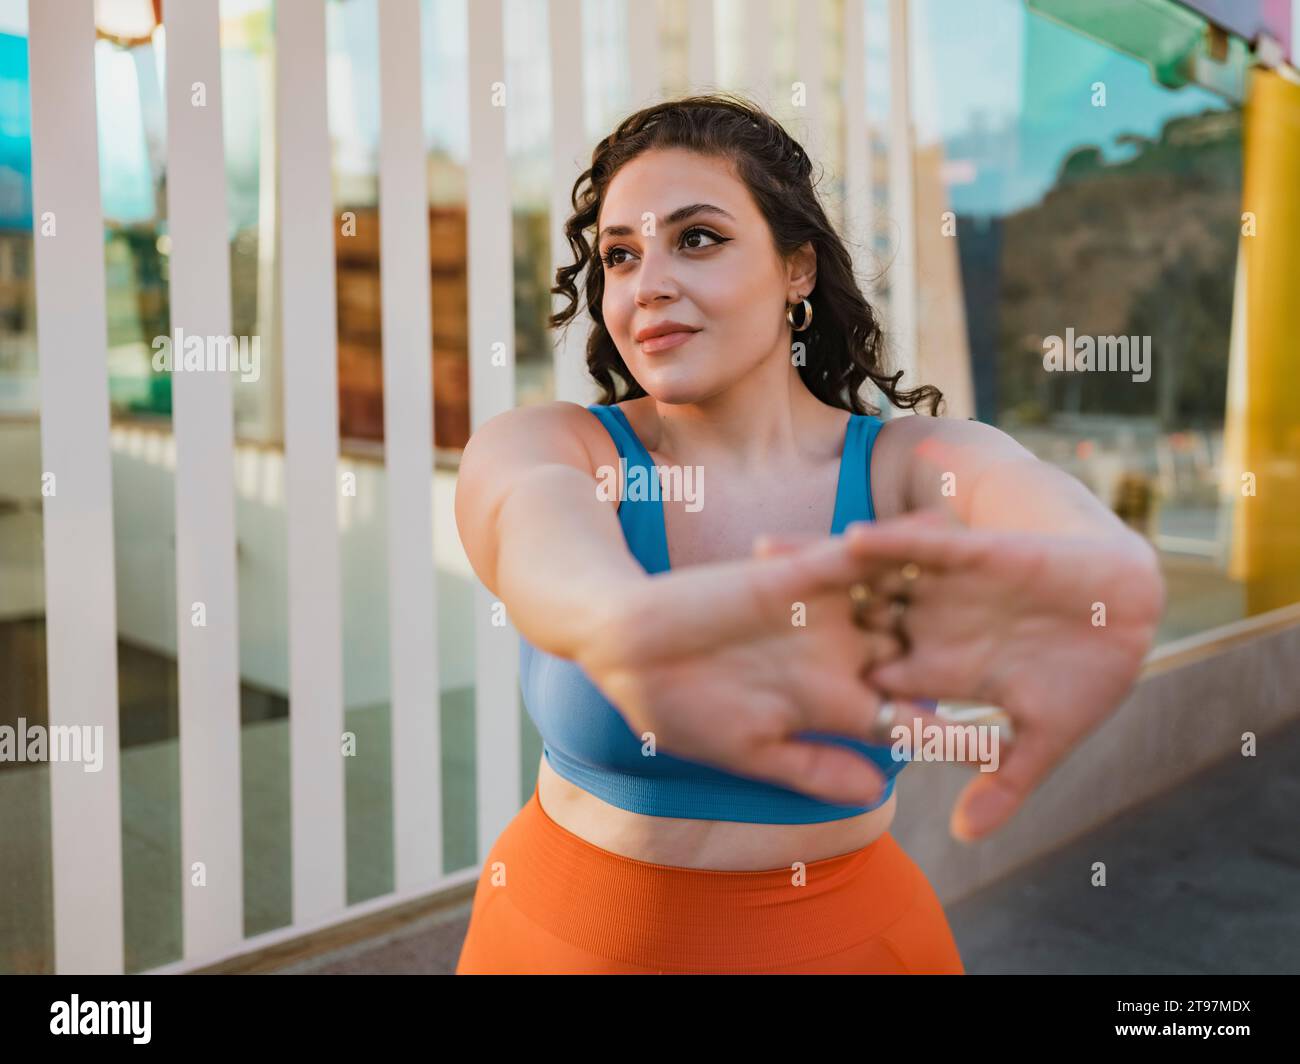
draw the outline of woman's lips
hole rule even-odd
[[[677,331],[649,338],[640,342],[644,352],[657,352],[675,347],[687,341],[695,335],[695,331]]]

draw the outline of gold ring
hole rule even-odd
[[[865,630],[870,630],[867,621],[867,613],[874,598],[874,594],[869,586],[862,581],[849,586],[849,595],[853,605],[853,622],[856,626]]]

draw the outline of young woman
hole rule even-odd
[[[553,325],[591,314],[587,367],[605,394],[589,407],[564,402],[513,410],[484,423],[465,448],[456,496],[457,525],[476,574],[505,605],[521,636],[524,700],[545,742],[535,793],[485,857],[458,973],[962,973],[962,961],[929,881],[889,834],[901,760],[890,747],[899,710],[933,722],[934,698],[979,699],[1007,710],[1016,739],[997,773],[977,773],[953,817],[953,830],[969,840],[1001,825],[1074,742],[1117,706],[1137,676],[1164,602],[1153,551],[1073,479],[1038,461],[1000,431],[977,422],[918,416],[882,420],[859,395],[868,378],[898,407],[936,414],[943,397],[931,386],[905,391],[883,369],[881,331],[854,278],[850,257],[817,201],[809,158],[775,120],[736,96],[716,95],[668,101],[633,114],[600,143],[575,189],[566,231],[576,262],[559,270],[554,290],[570,300]]]

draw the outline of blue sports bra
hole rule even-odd
[[[883,805],[894,792],[895,778],[907,762],[893,758],[890,744],[878,745],[827,733],[800,733],[853,749],[871,760],[887,778],[886,787],[877,803],[858,806],[832,804],[768,782],[732,774],[705,764],[661,752],[643,756],[643,742],[576,663],[536,649],[521,635],[521,681],[525,704],[542,737],[545,759],[560,776],[610,804],[639,813],[666,817],[768,823],[814,823],[851,817]],[[871,447],[884,421],[875,416],[850,414],[841,463],[831,534],[840,534],[850,522],[875,519],[869,481]],[[634,496],[621,499],[617,513],[629,549],[648,573],[666,572],[670,567],[661,500]],[[587,407],[605,424],[630,475],[634,467],[646,468],[639,476],[653,478],[653,461],[618,405],[593,404]]]

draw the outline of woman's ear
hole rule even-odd
[[[816,282],[816,251],[809,240],[793,252],[788,258],[788,293],[791,297],[787,302],[796,303],[801,295],[804,299],[812,292]]]

